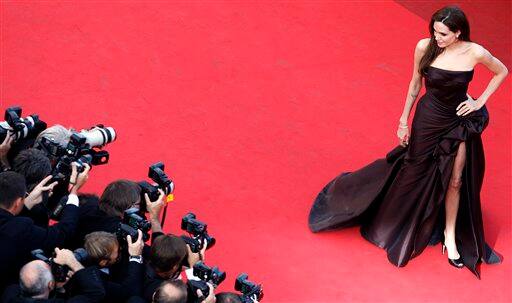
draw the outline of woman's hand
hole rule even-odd
[[[457,115],[460,116],[465,116],[472,112],[479,110],[483,105],[479,101],[475,100],[468,94],[467,95],[468,99],[465,101],[460,103],[456,109],[457,111]]]
[[[399,144],[404,147],[408,145],[410,134],[410,133],[409,129],[407,125],[400,124],[397,131],[397,136],[399,139]]]

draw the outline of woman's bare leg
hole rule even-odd
[[[445,243],[448,253],[448,258],[453,259],[458,259],[460,256],[457,250],[455,239],[455,229],[457,214],[459,206],[460,195],[460,191],[462,183],[462,171],[463,171],[466,159],[466,147],[465,142],[461,142],[459,146],[452,171],[452,173],[445,199],[446,222],[445,237]]]

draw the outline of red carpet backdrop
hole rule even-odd
[[[25,114],[38,113],[44,121],[82,128],[98,123],[114,126],[119,134],[118,140],[108,147],[112,161],[106,166],[93,168],[86,191],[100,193],[107,183],[118,178],[144,180],[148,165],[161,159],[176,184],[175,200],[169,207],[165,230],[179,234],[180,217],[190,210],[209,224],[209,232],[217,238],[217,245],[207,253],[206,262],[227,271],[228,278],[220,287],[221,292],[232,290],[236,274],[247,271],[251,280],[264,284],[265,302],[511,302],[511,185],[510,76],[487,104],[492,121],[483,136],[487,165],[482,194],[482,205],[487,241],[505,257],[502,265],[481,265],[482,280],[478,280],[467,270],[457,270],[449,265],[439,246],[428,248],[404,268],[396,268],[388,262],[385,252],[362,239],[357,228],[319,234],[309,233],[306,216],[319,189],[340,172],[358,168],[386,154],[397,143],[395,133],[412,72],[414,47],[419,39],[427,37],[430,14],[449,2],[369,1],[362,2],[322,1],[277,2],[273,1],[107,1],[43,2],[1,1],[0,110],[14,104],[22,105]],[[473,40],[485,46],[511,69],[511,1],[458,1],[470,20]],[[477,67],[469,92],[478,97],[493,75],[482,66]]]

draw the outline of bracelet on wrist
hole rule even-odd
[[[407,129],[408,127],[408,125],[401,125],[400,123],[399,128],[403,129]]]

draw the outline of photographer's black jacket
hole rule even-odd
[[[154,293],[159,286],[166,280],[158,275],[149,262],[148,261],[145,265],[144,283],[143,296],[146,301],[151,302]],[[156,238],[165,234],[161,232],[156,232],[152,234],[151,243],[152,245]]]
[[[80,195],[79,198],[80,202],[80,206],[78,223],[75,235],[65,246],[71,249],[83,247],[86,234],[98,231],[103,231],[111,233],[116,233],[123,218],[116,216],[111,216],[107,214],[99,208],[99,198],[94,195]],[[119,262],[111,266],[109,280],[118,283],[124,283],[126,276],[129,275],[128,271],[130,267],[127,249],[123,239],[119,239],[121,246],[121,254]]]
[[[65,245],[71,249],[83,247],[85,236],[90,233],[98,231],[103,231],[111,233],[115,233],[120,225],[122,218],[115,216],[110,216],[101,210],[99,208],[99,200],[96,196],[95,199],[89,198],[86,203],[82,203],[82,200],[79,196],[80,203],[79,216],[77,228],[75,236]]]
[[[166,281],[166,280],[157,275],[155,270],[153,269],[149,263],[145,265],[144,286],[143,293],[143,297],[146,301],[151,302],[152,300],[153,295],[158,288],[162,283]]]
[[[39,203],[29,210],[24,206],[21,212],[18,216],[23,217],[28,217],[32,219],[35,225],[36,225],[43,228],[47,228],[49,226],[49,222],[48,209],[42,204],[44,203]]]
[[[2,297],[1,303],[49,303],[53,302],[58,303],[90,303],[101,302],[105,296],[105,290],[102,282],[100,278],[100,274],[97,268],[93,267],[88,267],[76,272],[68,283],[72,284],[70,290],[69,299],[58,298],[46,299],[34,299],[21,297],[19,285],[13,285],[7,288],[6,291]]]
[[[141,296],[142,294],[143,283],[144,273],[144,265],[134,261],[130,261],[127,265],[124,278],[119,282],[114,282],[112,277],[104,272],[100,271],[100,277],[103,283],[104,288],[106,292],[106,295],[103,302],[125,302],[129,298],[133,296]]]
[[[31,251],[37,249],[43,249],[47,255],[53,251],[55,247],[62,247],[66,240],[72,237],[75,231],[78,217],[79,208],[74,205],[66,205],[63,212],[60,222],[45,229],[35,225],[31,218],[15,216],[0,207],[0,293],[4,289],[6,285],[17,282],[20,269],[23,265],[32,260]]]

